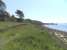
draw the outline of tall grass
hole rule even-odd
[[[28,24],[27,25],[23,25],[19,26],[9,29],[2,33],[0,31],[0,50],[65,50],[65,49],[60,47],[60,45],[57,45],[57,42],[56,44],[55,39],[54,41],[46,30],[42,30],[41,27],[36,27],[36,25]]]

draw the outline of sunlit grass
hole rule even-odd
[[[19,26],[6,30],[6,31],[1,33],[0,31],[0,37],[1,41],[0,39],[1,43],[0,41],[1,46],[0,44],[1,49],[0,50],[65,50],[59,46],[58,45],[55,41],[55,39],[54,41],[46,30],[41,30],[41,27],[37,27],[36,25],[28,24],[27,25],[23,25]],[[3,42],[2,43],[2,41],[3,41]]]

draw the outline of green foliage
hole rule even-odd
[[[24,22],[27,23],[32,23],[32,20],[30,19],[25,19]]]
[[[23,21],[24,15],[23,11],[19,10],[16,10],[16,13],[19,17],[20,21]]]
[[[16,17],[13,15],[10,17],[10,21],[15,22],[16,21]]]
[[[1,18],[3,14],[4,14],[6,7],[5,3],[1,0],[0,1],[0,16]]]
[[[0,1],[0,11],[4,11],[6,8],[6,7],[5,3],[1,0]]]
[[[37,25],[42,25],[42,22],[36,20],[26,19],[24,21],[25,23],[29,23]]]

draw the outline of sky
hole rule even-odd
[[[45,23],[67,23],[66,19],[67,21],[67,0],[2,0],[6,3],[7,9],[11,14],[15,14],[15,11],[18,9],[22,10],[24,12],[25,16],[25,18],[27,18],[35,20],[41,21]]]

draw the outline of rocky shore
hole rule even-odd
[[[44,29],[48,31],[51,35],[53,35],[59,39],[63,42],[65,42],[63,43],[67,45],[67,32],[54,29],[46,27],[47,26],[43,26]]]

